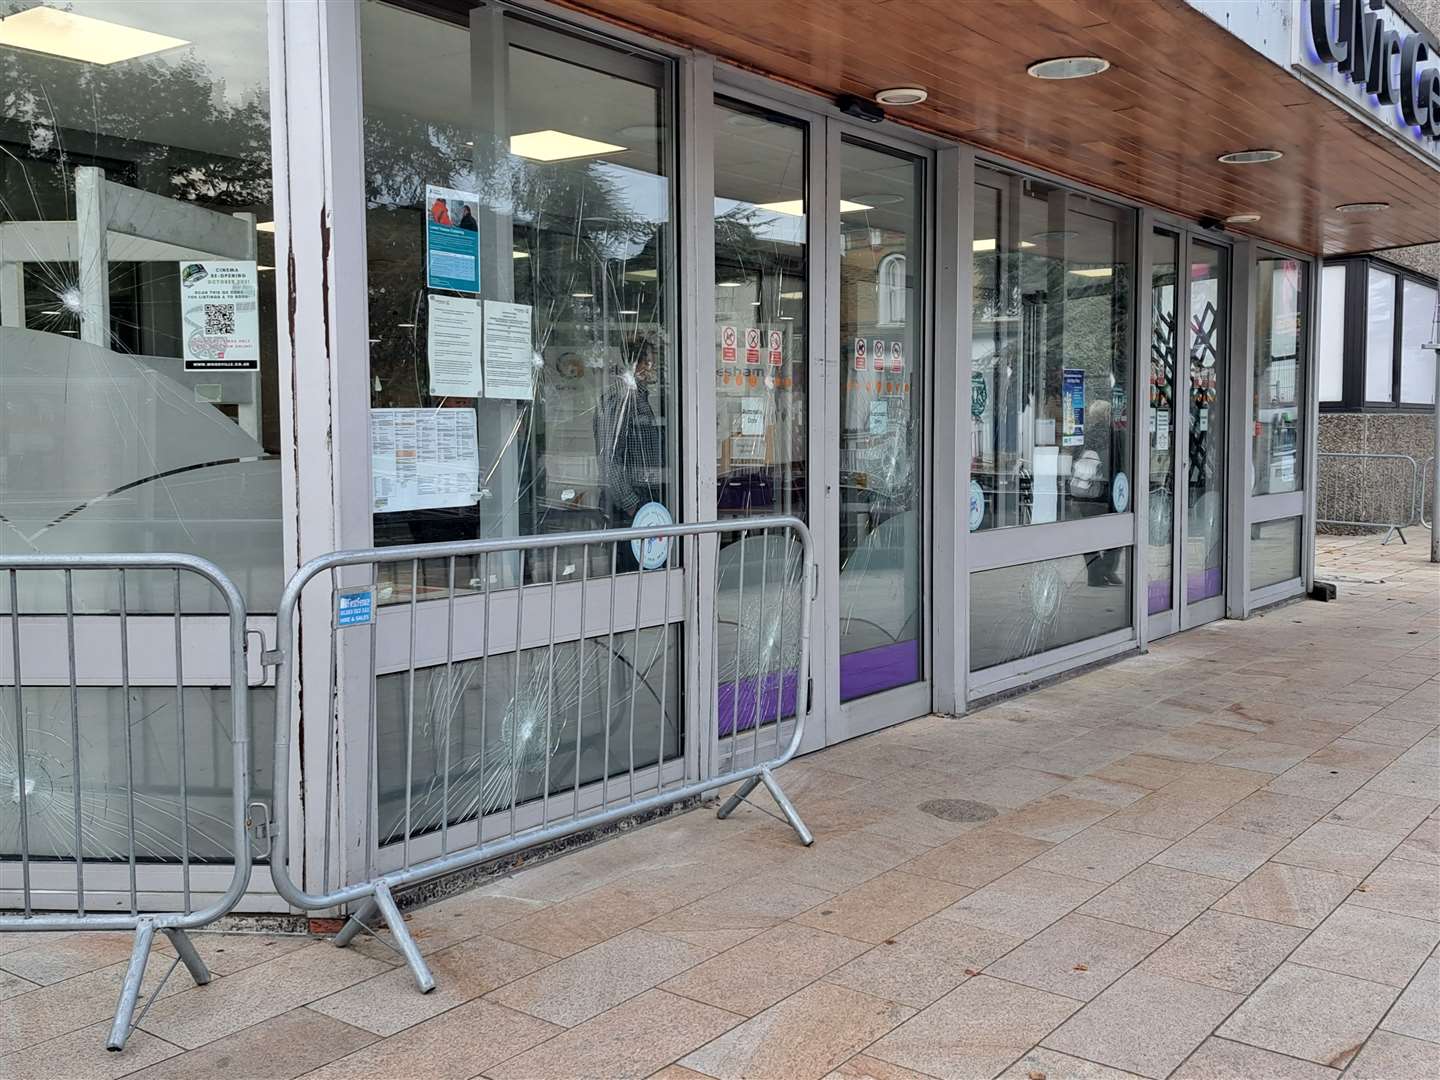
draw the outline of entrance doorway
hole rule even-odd
[[[807,730],[805,749],[818,748],[920,715],[930,708],[924,581],[928,478],[923,474],[924,378],[927,361],[930,155],[927,150],[853,128],[842,121],[726,90],[715,102],[715,322],[718,515],[729,518],[791,512],[807,522],[815,538],[820,578],[813,647],[811,700],[824,722]]]
[[[1147,603],[1150,637],[1157,637],[1224,617],[1225,608],[1227,469],[1226,408],[1229,341],[1231,251],[1226,246],[1179,229],[1156,228],[1150,237],[1152,314],[1149,451],[1149,573]]]

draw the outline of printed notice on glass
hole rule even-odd
[[[478,294],[480,290],[480,246],[478,222],[475,215],[479,204],[479,193],[426,185],[426,284],[428,288]]]
[[[484,300],[484,393],[487,398],[519,400],[531,400],[533,396],[534,362],[531,327],[531,307],[527,305]]]
[[[389,513],[419,509],[465,506],[474,504],[479,482],[479,465],[476,414],[472,408],[442,408],[436,409],[384,408],[371,410],[371,439],[374,512]]]
[[[1154,448],[1158,451],[1169,451],[1171,443],[1171,413],[1167,410],[1158,410],[1151,415],[1155,428]]]
[[[260,328],[256,263],[252,261],[186,261],[179,264],[183,359],[185,370],[258,371],[260,356]]]
[[[1085,374],[1083,369],[1062,369],[1062,447],[1084,446],[1085,438],[1086,403],[1085,398]]]
[[[482,389],[481,339],[481,306],[479,300],[432,295],[428,297],[427,352],[429,375],[429,391],[432,396],[478,397]]]

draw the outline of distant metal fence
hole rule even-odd
[[[0,802],[15,806],[0,819],[1,906],[19,911],[0,915],[0,932],[133,930],[134,943],[107,1046],[119,1051],[177,965],[183,962],[198,985],[209,982],[210,974],[186,933],[229,913],[244,894],[251,874],[251,850],[246,820],[250,780],[245,605],[235,586],[219,568],[204,559],[184,554],[0,555],[0,691],[13,715],[0,724]],[[223,602],[228,648],[229,727],[203,731],[185,711],[185,616],[213,613],[212,592]],[[144,739],[146,717],[136,717],[132,689],[173,687],[175,720],[173,754],[155,771],[137,753],[137,730]],[[101,712],[121,729],[98,731],[82,716],[81,697],[95,679],[81,673],[98,655],[114,662],[124,706]],[[168,937],[177,955],[136,1017],[143,978],[156,932]],[[180,895],[146,887],[156,850],[179,865]],[[209,749],[229,747],[229,789],[223,783],[223,761],[207,760],[202,783],[186,749],[203,741]],[[170,593],[173,609],[169,616],[134,613],[141,593],[149,599]],[[106,597],[103,616],[76,605],[77,582],[82,596]],[[81,751],[97,735],[108,740],[103,753]],[[34,597],[62,597],[63,615]],[[192,871],[204,863],[204,882],[192,886]],[[57,706],[43,710],[33,704],[42,695]],[[52,714],[44,725],[35,716],[42,711]]]
[[[305,912],[352,907],[337,947],[384,922],[423,992],[435,982],[395,904],[395,890],[738,783],[719,813],[724,818],[762,782],[805,844],[813,839],[772,774],[798,750],[808,709],[811,612],[816,579],[812,540],[804,524],[791,516],[734,521],[341,551],[306,562],[289,580],[279,605],[276,648],[264,660],[277,668],[271,877],[283,898]],[[326,738],[326,762],[341,764],[325,777],[324,841],[306,879],[291,862],[289,789],[297,721],[289,705],[298,688],[297,628],[300,609],[329,614],[332,663],[328,692],[308,684],[303,699],[307,739]],[[689,638],[713,643],[707,663],[683,648],[683,625],[696,618],[715,632]],[[689,678],[686,695],[711,707],[683,710],[680,684]],[[345,820],[331,813],[332,800],[344,796]]]
[[[1435,455],[1431,455],[1424,464],[1421,470],[1420,489],[1420,503],[1418,516],[1422,526],[1428,530],[1433,529],[1433,523],[1436,495],[1433,484],[1435,472]]]
[[[1317,524],[1386,529],[1385,544],[1397,534],[1405,544],[1404,530],[1421,522],[1424,489],[1420,467],[1413,456],[1395,453],[1322,452],[1318,454]]]

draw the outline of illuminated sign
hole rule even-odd
[[[1440,162],[1440,51],[1427,34],[1411,26],[1382,0],[1305,0],[1302,25],[1297,27],[1294,65],[1342,96],[1353,109],[1374,120],[1436,162]]]

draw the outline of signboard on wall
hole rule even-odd
[[[1302,0],[1292,31],[1291,68],[1374,126],[1383,130],[1435,164],[1440,165],[1440,50],[1433,48],[1422,27],[1413,26],[1384,0]]]

